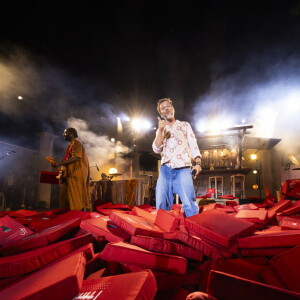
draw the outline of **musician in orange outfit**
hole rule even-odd
[[[58,168],[56,167],[66,166],[66,177],[62,184],[59,197],[59,203],[60,207],[67,207],[69,206],[71,210],[85,210],[90,209],[89,192],[89,182],[90,178],[89,169],[89,163],[87,155],[83,144],[79,141],[78,136],[76,129],[72,128],[66,128],[63,135],[65,140],[69,142],[66,150],[66,154],[62,162],[58,163],[52,163],[52,166]]]

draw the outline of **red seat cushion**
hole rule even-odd
[[[300,230],[300,218],[286,217],[284,217],[281,221],[280,223],[282,231],[283,230]]]
[[[129,234],[115,223],[108,217],[104,216],[101,216],[101,217],[93,219],[85,220],[81,222],[80,227],[82,229],[86,232],[91,233],[97,236],[103,236],[106,240],[110,242],[125,241],[129,241],[130,237],[130,234]]]
[[[285,285],[287,289],[300,293],[300,287],[299,283],[300,273],[300,246],[297,246],[278,255],[273,257],[270,261],[270,267],[274,270],[276,274]]]
[[[137,216],[133,215],[124,214],[117,212],[112,212],[110,216],[111,219],[122,228],[130,234],[133,235],[140,235],[147,236],[158,237],[162,238],[164,234],[165,231],[160,228],[154,224],[152,224],[147,220],[142,217]]]
[[[157,215],[154,224],[163,229],[164,231],[171,232],[175,231],[179,223],[179,218],[166,210],[160,209],[157,211]]]
[[[290,215],[296,213],[300,211],[300,200],[297,201],[291,204],[291,206],[290,206],[286,209],[281,212],[285,215]]]
[[[104,260],[113,261],[124,263],[134,264],[145,268],[149,268],[168,272],[175,273],[183,274],[186,272],[187,262],[185,258],[177,256],[170,255],[151,252],[136,246],[122,242],[118,242],[116,243],[111,243],[107,244],[103,251],[100,253],[100,257]]]
[[[279,202],[274,205],[270,208],[268,210],[268,220],[271,221],[274,217],[275,219],[276,213],[277,213],[284,210],[290,206],[291,206],[292,202],[291,200],[280,200]]]
[[[241,210],[258,210],[258,207],[252,203],[248,203],[250,204],[246,204],[234,206],[234,209],[237,211],[235,212],[239,212]]]
[[[149,270],[119,275],[99,278],[100,279],[90,279],[84,280],[80,293],[76,297],[77,300],[95,299],[121,299],[152,300],[155,296],[157,290],[156,283],[153,273]]]
[[[150,213],[150,212],[138,207],[134,207],[133,210],[132,210],[135,215],[142,217],[147,220],[151,223],[154,224],[156,217],[156,215]]]
[[[185,224],[188,229],[200,234],[200,235],[221,245],[227,248],[231,247],[235,243],[237,238],[248,235],[254,232],[255,229],[253,224],[249,222],[232,217],[231,216],[215,210],[209,210],[209,211],[189,217],[185,219]]]
[[[26,237],[19,241],[11,245],[4,247],[0,248],[0,256],[10,255],[19,253],[25,251],[48,245],[58,240],[79,227],[81,219],[74,219],[58,225],[30,235],[30,236]]]
[[[7,246],[16,242],[24,238],[33,234],[33,231],[32,231],[18,222],[7,216],[4,217],[0,218],[0,245],[3,246]]]
[[[245,257],[263,256],[263,257],[267,256],[269,257],[277,255],[290,249],[292,247],[267,247],[263,248],[246,248],[240,249],[241,254]]]
[[[185,245],[180,244],[157,238],[142,236],[132,236],[131,239],[131,244],[133,244],[148,250],[161,253],[180,256],[184,257],[188,259],[192,259],[198,261],[202,261],[203,257],[203,256],[202,252],[194,249]]]
[[[206,256],[214,260],[223,259],[224,257],[218,250],[218,248],[212,246],[199,237],[193,235],[189,235],[186,233],[181,231],[177,233],[176,238],[178,239],[184,243],[202,252]]]
[[[82,285],[86,260],[83,253],[79,253],[74,255],[37,271],[27,276],[22,280],[21,280],[1,291],[1,299],[15,299],[34,300],[73,299],[80,290]]]
[[[93,242],[94,238],[91,234],[88,235],[57,243],[48,246],[18,254],[0,258],[0,278],[4,278],[18,276],[31,272],[64,256],[77,249],[82,247],[87,244]]]
[[[265,210],[241,210],[234,216],[237,218],[246,220],[253,223],[257,223],[264,224],[266,223],[267,215],[267,211]]]
[[[238,244],[240,248],[256,248],[279,247],[292,247],[300,244],[300,230],[293,230],[291,231],[273,231],[257,232],[253,235],[246,237],[238,239]]]
[[[207,291],[208,295],[224,300],[254,300],[252,299],[259,300],[267,299],[278,300],[290,300],[299,299],[300,295],[299,293],[295,293],[290,291],[274,287],[264,284],[249,280],[239,277],[216,271],[211,271],[210,273]]]
[[[15,211],[10,214],[11,217],[21,218],[23,217],[35,215],[37,214],[37,211],[30,210],[26,210],[20,209],[22,210]]]

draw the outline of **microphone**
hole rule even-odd
[[[96,165],[97,171],[99,171],[99,169],[96,163],[95,167]]]
[[[197,172],[196,168],[195,170],[194,168],[192,171],[192,176],[195,176]]]

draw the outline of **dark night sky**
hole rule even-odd
[[[100,134],[107,134],[104,123],[109,123],[105,103],[116,115],[122,110],[128,112],[134,108],[155,120],[156,114],[156,100],[162,97],[171,97],[178,102],[177,115],[188,120],[194,103],[207,93],[214,82],[239,72],[239,68],[247,63],[253,63],[251,70],[255,69],[255,79],[259,80],[264,78],[266,68],[273,65],[275,60],[298,55],[300,44],[300,1],[275,1],[135,1],[11,1],[0,11],[0,55],[2,63],[9,61],[11,66],[14,60],[12,56],[25,53],[26,63],[20,63],[17,59],[21,75],[33,74],[25,68],[33,68],[35,76],[31,82],[31,89],[19,89],[19,84],[15,85],[15,93],[1,88],[6,77],[1,73],[0,95],[6,102],[23,91],[28,100],[27,107],[19,108],[23,104],[10,102],[15,108],[5,109],[1,108],[1,137],[6,140],[42,129],[61,130],[67,118],[72,116],[89,120],[91,130]],[[234,88],[238,89],[246,81],[247,71]],[[37,89],[42,85],[46,86],[42,89]]]

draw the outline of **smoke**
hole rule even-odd
[[[70,117],[67,123],[68,127],[72,127],[76,129],[78,133],[79,139],[83,142],[88,155],[90,165],[97,165],[100,167],[104,165],[108,162],[118,156],[118,169],[122,168],[122,165],[126,164],[126,161],[119,156],[129,153],[129,148],[125,146],[120,142],[113,142],[105,135],[98,135],[90,130],[87,122],[81,119]]]
[[[250,60],[233,73],[226,75],[224,69],[218,68],[214,70],[213,81],[209,90],[206,94],[200,97],[194,109],[194,114],[193,119],[199,132],[204,132],[210,130],[215,130],[228,128],[235,125],[248,124],[253,124],[253,129],[250,129],[252,136],[270,138],[278,138],[282,140],[278,146],[283,151],[300,155],[300,141],[297,137],[300,126],[300,58],[296,57],[289,57],[284,60],[273,58],[273,60],[267,59],[265,55]]]

